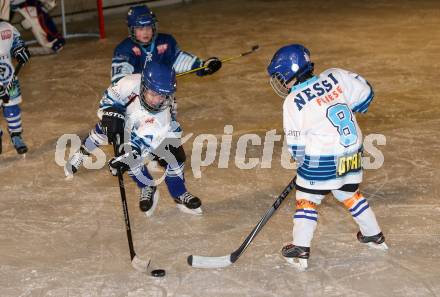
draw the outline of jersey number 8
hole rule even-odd
[[[345,148],[356,143],[358,137],[356,127],[352,117],[352,114],[349,108],[346,104],[341,104],[340,103],[330,106],[327,110],[327,117],[332,124],[332,125],[336,127],[340,136],[340,142]]]

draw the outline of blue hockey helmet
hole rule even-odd
[[[130,36],[132,40],[138,43],[145,44],[149,44],[151,41],[147,43],[144,43],[136,39],[135,32],[135,28],[147,27],[151,27],[153,31],[153,38],[157,35],[157,19],[154,13],[145,5],[140,5],[138,6],[134,6],[129,9],[127,16],[127,24],[129,31]]]
[[[270,76],[270,83],[275,92],[281,97],[285,98],[289,94],[290,89],[287,85],[295,79],[294,85],[305,77],[313,72],[314,66],[310,59],[310,51],[302,45],[298,44],[291,44],[293,45],[288,45],[281,48],[276,52],[267,68],[268,73]]]
[[[176,90],[176,75],[174,70],[171,66],[153,61],[151,61],[144,68],[142,72],[140,96],[142,106],[152,113],[160,112],[170,106],[174,98],[174,94]]]

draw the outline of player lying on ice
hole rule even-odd
[[[184,167],[186,156],[180,141],[182,132],[180,125],[172,116],[170,112],[171,104],[176,88],[175,70],[167,65],[150,62],[141,74],[134,74],[126,76],[107,89],[101,101],[98,113],[101,117],[102,128],[111,144],[116,141],[124,134],[125,143],[120,146],[121,154],[109,161],[109,166],[113,175],[117,175],[118,167],[123,174],[126,170],[140,189],[139,207],[148,217],[152,215],[159,199],[159,192],[153,179],[144,163],[148,159],[158,160],[165,168],[165,182],[171,195],[176,203],[179,210],[192,214],[202,214],[200,199],[194,196],[186,189],[184,177]]]
[[[207,67],[196,72],[199,76],[203,76],[213,74],[221,68],[221,62],[216,58],[210,58],[203,62],[197,57],[187,52],[181,51],[174,38],[170,34],[157,33],[157,20],[153,13],[145,5],[132,7],[128,10],[127,23],[130,36],[122,41],[116,48],[112,62],[112,84],[116,83],[122,78],[128,75],[142,72],[144,66],[152,62],[157,62],[168,65],[174,69],[176,73],[180,73],[197,68],[202,65],[207,65]],[[77,172],[83,163],[84,159],[97,147],[107,143],[107,138],[100,122],[91,131],[87,138],[83,140],[80,150],[73,154],[65,166],[65,172],[66,176],[70,177]],[[174,98],[170,110],[174,117],[176,116],[176,106]]]
[[[300,270],[307,269],[311,243],[318,219],[317,207],[330,191],[338,201],[342,202],[358,225],[360,230],[357,234],[357,240],[376,248],[387,249],[384,238],[373,211],[359,189],[359,185],[362,181],[362,135],[354,113],[366,113],[373,98],[373,90],[367,81],[359,75],[342,69],[334,68],[328,69],[317,76],[313,74],[314,66],[310,59],[310,51],[300,44],[294,44],[280,48],[273,57],[267,69],[271,79],[271,84],[276,93],[285,99],[283,107],[283,124],[288,147],[298,165],[297,174],[296,209],[293,219],[293,242],[282,249],[282,254],[286,260]]]

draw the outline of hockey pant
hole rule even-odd
[[[151,155],[151,159],[157,161],[165,170],[165,182],[172,197],[176,198],[186,192],[184,176],[184,164],[186,157],[184,150],[178,138],[166,138],[156,150]],[[90,153],[99,146],[108,144],[107,136],[104,134],[100,121],[83,142],[83,148]],[[153,186],[155,183],[145,164],[140,164],[128,172],[129,174],[140,188],[147,186]]]
[[[187,192],[184,176],[184,164],[186,157],[183,147],[180,145],[176,147],[166,142],[177,140],[175,139],[166,139],[162,144],[166,152],[160,149],[155,150],[152,154],[153,160],[157,160],[160,165],[165,168],[165,182],[169,192],[172,197],[175,198]],[[135,168],[129,171],[129,174],[136,183],[139,188],[155,185],[155,181],[149,172],[146,166],[142,164],[142,165]]]
[[[329,191],[311,190],[299,187],[296,192],[296,210],[293,219],[294,224],[293,229],[293,244],[299,246],[310,247],[314,232],[317,226],[318,216],[317,207]],[[359,192],[358,185],[349,184],[344,186],[337,190],[331,190],[332,193],[337,200],[343,203],[352,216],[354,220],[358,225],[361,232],[364,236],[372,236],[381,232],[374,213],[370,207],[365,197]]]
[[[59,51],[63,46],[65,44],[65,40],[62,36],[58,31],[54,22],[50,16],[46,11],[40,2],[36,0],[27,0],[19,6],[14,10],[19,12],[23,17],[22,25],[26,30],[31,29],[35,37],[39,44],[43,47],[52,49],[55,52]]]

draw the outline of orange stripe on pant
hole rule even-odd
[[[352,197],[345,200],[343,202],[346,208],[348,209],[353,208],[351,207],[357,203],[357,202],[363,198],[363,196],[358,190]]]
[[[318,206],[314,203],[310,201],[303,199],[301,199],[296,201],[296,209],[303,209],[307,208],[316,209],[317,207]]]

